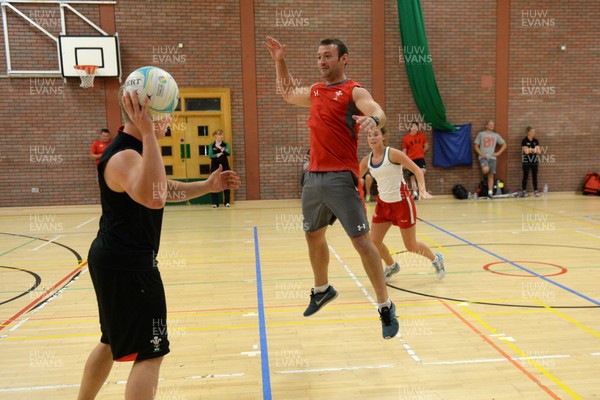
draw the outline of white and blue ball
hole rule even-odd
[[[154,114],[170,114],[174,111],[178,104],[179,92],[177,84],[171,75],[167,72],[160,68],[152,66],[147,66],[134,70],[127,78],[125,84],[125,91],[137,93],[138,101],[141,107],[144,103],[146,98],[149,98],[148,110]]]

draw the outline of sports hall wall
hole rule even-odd
[[[229,87],[231,92],[234,167],[241,175],[244,182],[235,199],[257,199],[300,198],[298,179],[308,145],[307,110],[285,104],[276,90],[274,65],[261,41],[270,34],[287,45],[288,64],[296,82],[305,86],[320,80],[315,56],[319,40],[332,35],[345,41],[351,51],[347,75],[372,90],[375,80],[385,79],[385,95],[376,99],[385,104],[391,146],[398,147],[410,121],[421,118],[412,98],[403,64],[396,0],[298,1],[294,2],[255,0],[253,24],[255,68],[250,71],[242,64],[253,61],[242,57],[241,37],[249,34],[241,23],[242,11],[253,0],[183,1],[119,1],[111,8],[108,24],[113,24],[119,34],[124,76],[139,66],[155,65],[170,71],[181,87]],[[551,191],[577,191],[587,170],[599,170],[600,135],[600,91],[598,37],[600,33],[600,16],[596,0],[544,1],[510,0],[509,28],[509,54],[506,104],[497,104],[497,60],[497,39],[497,9],[509,0],[422,0],[431,55],[438,86],[446,107],[448,120],[455,124],[473,123],[473,136],[502,108],[507,117],[505,134],[508,141],[504,178],[509,188],[517,189],[521,179],[520,144],[526,125],[535,126],[545,156],[540,167],[540,184],[548,183]],[[4,36],[0,43],[0,122],[0,206],[25,206],[99,203],[94,164],[88,157],[91,142],[97,138],[100,128],[108,126],[114,135],[116,127],[114,84],[98,78],[94,89],[81,89],[77,80],[18,78],[6,77]],[[7,12],[13,69],[31,64],[56,70],[57,60],[55,44],[11,11]],[[427,153],[427,188],[435,194],[449,194],[452,186],[458,182],[473,190],[480,178],[475,158],[473,166],[444,169],[432,167],[431,152]],[[372,7],[384,7],[385,64],[372,70]],[[24,13],[42,19],[48,31],[58,36],[57,6],[22,4],[17,7]],[[79,4],[75,8],[96,24],[107,24],[106,7],[101,13],[99,5]],[[67,11],[68,34],[91,35],[97,32]],[[256,95],[249,98],[242,85],[242,79],[256,81]],[[155,57],[165,51],[177,51],[178,58]],[[255,103],[256,115],[244,115],[245,107]],[[364,136],[360,141],[360,156],[368,153]],[[246,138],[257,138],[258,147],[247,146]],[[258,170],[247,174],[247,165]],[[173,50],[182,41],[185,47]],[[431,130],[425,133],[431,141]]]

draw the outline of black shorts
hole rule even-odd
[[[140,257],[133,257],[129,254],[118,257],[114,253],[108,254],[95,250],[93,244],[88,258],[89,270],[97,298],[102,336],[100,342],[109,344],[115,361],[139,361],[164,356],[170,352],[167,332],[166,305],[165,293],[159,270],[154,267],[151,254],[149,266],[147,262],[148,257],[142,257],[146,262],[140,262]]]
[[[426,162],[424,158],[420,158],[418,159],[412,160],[418,167],[422,169],[426,169]],[[408,168],[405,168],[408,177],[414,175]]]

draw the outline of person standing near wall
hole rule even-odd
[[[487,179],[488,189],[488,193],[487,195],[489,199],[493,198],[494,179],[496,173],[497,157],[505,151],[507,147],[507,143],[498,133],[494,132],[494,128],[495,124],[493,120],[488,120],[485,125],[486,130],[479,133],[476,137],[474,144],[474,150],[478,155],[484,181]],[[499,143],[500,147],[496,152],[496,147]],[[480,196],[484,196],[483,192]]]
[[[105,128],[100,130],[100,135],[99,139],[95,140],[92,145],[90,151],[90,159],[95,160],[96,166],[98,165],[101,156],[106,147],[111,143],[109,130]]]
[[[211,173],[217,170],[221,166],[223,171],[231,170],[230,169],[228,157],[231,153],[229,144],[223,140],[224,134],[223,130],[218,129],[212,133],[215,140],[209,145],[209,157],[211,160]],[[223,200],[225,207],[230,207],[230,190],[226,189],[224,192],[224,196]],[[219,207],[219,193],[211,193],[212,199],[212,207],[215,208]]]
[[[531,170],[534,193],[534,197],[539,197],[538,184],[538,172],[539,156],[541,152],[538,139],[535,136],[536,132],[533,127],[528,126],[526,129],[526,135],[521,142],[522,154],[522,168],[523,172],[522,185],[522,190],[519,194],[519,197],[528,197],[526,190],[529,172]]]
[[[426,136],[421,132],[419,130],[419,125],[415,122],[411,122],[409,131],[402,140],[402,150],[422,171],[424,176],[426,172],[426,167],[425,154],[429,147]],[[414,174],[409,170],[407,170],[407,174],[410,178],[411,188],[414,200],[419,200],[419,193],[420,189]]]

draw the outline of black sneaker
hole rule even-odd
[[[392,302],[390,307],[384,307],[379,311],[380,315],[380,319],[382,323],[382,333],[384,339],[390,339],[396,336],[399,330],[399,323],[396,316],[396,310],[395,306]]]
[[[313,315],[317,312],[324,306],[335,299],[338,295],[338,292],[330,285],[326,291],[322,293],[315,293],[313,287],[311,290],[311,297],[310,302],[307,308],[303,314],[306,317]]]

